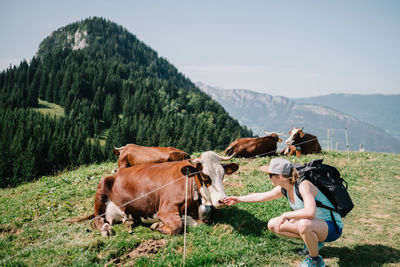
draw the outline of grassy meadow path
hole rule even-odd
[[[96,165],[85,166],[73,171],[66,171],[54,176],[43,177],[36,181],[13,188],[0,189],[0,266],[103,266],[108,263],[115,266],[177,266],[182,264],[183,246],[183,235],[165,236],[141,225],[133,227],[122,225],[114,225],[115,235],[108,238],[102,238],[99,232],[91,230],[89,221],[79,224],[67,224],[62,220],[72,217],[79,217],[92,213],[94,194],[99,180],[110,172],[116,166],[115,162]],[[329,152],[322,154],[289,159],[293,162],[304,163],[317,158],[324,158],[324,163],[336,166],[348,184],[355,208],[344,220],[345,226],[343,236],[335,242],[329,243],[320,251],[328,266],[400,266],[400,155],[380,153]],[[266,230],[268,220],[290,209],[284,198],[275,201],[262,203],[243,203],[218,211],[212,224],[189,228],[187,236],[187,249],[186,266],[294,266],[304,259],[295,252],[303,246],[299,240],[282,238]],[[257,168],[268,163],[271,158],[257,158],[255,159],[232,159],[240,165],[239,171],[230,176],[225,176],[224,182],[227,195],[238,195],[269,190],[272,186],[267,176]]]

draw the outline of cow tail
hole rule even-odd
[[[94,213],[92,214],[91,214],[85,217],[81,218],[75,218],[69,219],[65,219],[64,222],[69,223],[75,223],[84,221],[93,219],[95,217]]]

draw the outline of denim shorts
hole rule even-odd
[[[329,221],[324,221],[327,223],[328,227],[328,234],[326,240],[322,242],[331,242],[336,240],[341,236],[342,232],[342,228],[339,228],[339,234],[333,222],[334,221],[327,220]]]

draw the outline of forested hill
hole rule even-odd
[[[234,139],[240,136],[251,136],[252,133],[227,114],[223,107],[200,90],[171,64],[121,26],[102,18],[94,17],[70,24],[51,33],[40,45],[37,53],[30,62],[21,62],[19,66],[8,69],[0,73],[0,108],[9,112],[18,108],[26,109],[38,106],[38,99],[58,104],[64,108],[66,119],[83,129],[79,131],[91,138],[106,137],[103,158],[107,157],[113,145],[118,146],[128,143],[151,146],[175,146],[188,152],[223,149]],[[11,142],[21,125],[10,130],[2,128],[2,142]],[[22,149],[10,148],[5,154],[17,156]],[[21,141],[22,147],[26,146],[28,141]],[[66,140],[73,141],[67,134]]]

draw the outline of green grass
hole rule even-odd
[[[38,111],[43,114],[46,115],[56,116],[57,117],[61,117],[65,116],[64,109],[60,106],[56,104],[52,103],[42,100],[38,99],[39,104],[39,108],[35,108],[34,110]]]
[[[45,115],[48,115],[58,117],[64,117],[65,113],[64,108],[54,103],[49,102],[39,99],[38,98],[39,107],[37,108],[33,108],[33,110],[37,111]],[[101,145],[104,146],[106,143],[107,136],[109,132],[109,128],[102,130],[98,137],[99,140]],[[94,142],[95,138],[90,138],[91,142]]]
[[[117,258],[123,265],[148,266],[177,266],[182,264],[184,240],[183,235],[168,236],[155,232],[144,226],[129,227],[124,225],[112,226],[116,234],[108,238],[102,238],[99,232],[91,229],[89,222],[78,224],[68,224],[62,221],[67,218],[78,217],[89,214],[93,211],[94,194],[99,180],[116,167],[115,161],[101,164],[86,166],[54,176],[42,177],[38,181],[7,189],[0,189],[0,265],[13,266],[101,266]],[[399,222],[400,207],[400,155],[379,153],[358,153],[330,152],[322,154],[289,159],[293,162],[301,163],[323,157],[325,163],[336,166],[349,184],[349,190],[355,205],[354,209],[344,220],[345,226],[343,235],[339,240],[328,244],[320,251],[328,266],[400,266],[400,229]],[[290,209],[284,198],[275,201],[260,203],[241,203],[217,212],[213,222],[188,229],[186,248],[186,266],[273,266],[296,265],[303,259],[294,252],[302,247],[302,241],[280,237],[266,230],[268,220]],[[269,190],[272,186],[266,175],[258,171],[258,167],[267,163],[271,158],[257,158],[255,159],[234,159],[240,166],[239,172],[224,178],[225,189],[228,195],[238,195]],[[157,241],[161,245],[155,249]]]

